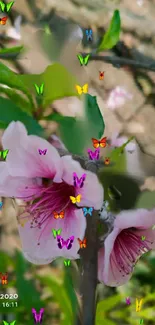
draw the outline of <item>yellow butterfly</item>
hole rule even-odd
[[[142,300],[141,298],[139,302],[137,298],[136,299],[136,312],[139,312],[141,309],[143,301],[143,298]]]
[[[83,85],[83,87],[81,87],[78,85],[75,86],[78,93],[79,94],[81,95],[83,93],[88,93],[88,84],[84,84],[86,85]]]
[[[70,199],[72,202],[74,204],[78,202],[78,204],[81,200],[81,195],[80,194],[76,197],[70,196]]]

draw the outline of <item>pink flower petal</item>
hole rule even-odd
[[[130,278],[132,274],[134,267],[141,255],[155,247],[155,234],[151,227],[155,221],[155,210],[151,211],[141,209],[133,211],[124,211],[119,214],[116,218],[114,225],[114,230],[106,238],[104,243],[104,247],[99,252],[98,260],[99,270],[98,274],[99,280],[110,286],[116,286],[121,285],[127,282]],[[141,238],[143,236],[145,236],[145,240],[143,242]]]
[[[37,180],[25,178],[26,177],[12,177],[9,173],[6,162],[0,162],[0,175],[1,173],[0,182],[0,196],[9,197],[19,197],[21,193],[21,190],[23,190],[28,186],[32,187],[36,185],[37,185]]]
[[[80,203],[76,204],[80,207],[84,206],[89,207],[93,207],[97,210],[101,208],[103,201],[103,188],[95,174],[89,171],[83,169],[80,165],[80,163],[72,159],[71,156],[65,156],[61,158],[64,167],[63,180],[67,183],[71,185],[73,185],[73,172],[77,172],[76,173],[79,178],[83,175],[82,174],[86,173],[86,178],[84,182],[84,186],[81,188],[75,188],[76,195],[81,194],[82,197]]]
[[[83,215],[82,208],[73,212],[68,216],[63,219],[56,219],[51,215],[50,223],[47,224],[44,234],[44,238],[40,241],[40,245],[38,245],[38,239],[42,230],[37,228],[30,228],[31,225],[30,222],[27,222],[24,227],[19,226],[19,231],[22,242],[22,246],[24,255],[27,260],[35,264],[39,264],[41,265],[50,263],[58,257],[62,256],[69,259],[75,259],[79,258],[78,252],[79,248],[79,244],[77,238],[83,239],[85,233],[86,225],[86,220]],[[65,241],[67,239],[71,236],[75,236],[72,248],[68,251],[65,246],[63,249],[59,249],[57,245],[57,239],[54,239],[52,232],[53,228],[57,230],[61,228],[62,230],[61,235]]]
[[[35,177],[47,177],[54,178],[55,181],[60,182],[62,173],[61,162],[60,157],[56,149],[47,141],[37,136],[30,135],[28,136],[25,126],[20,122],[11,122],[7,129],[5,131],[2,138],[2,144],[5,149],[9,149],[9,151],[6,162],[7,162],[9,172],[12,176]],[[47,149],[47,155],[39,155],[38,149]]]

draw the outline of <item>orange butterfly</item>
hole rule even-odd
[[[100,147],[105,148],[107,143],[106,144],[107,140],[107,137],[105,137],[100,140],[98,140],[94,138],[92,138],[93,146],[95,148],[96,148]]]
[[[99,79],[102,80],[104,79],[104,72],[99,71]]]
[[[110,158],[109,157],[105,157],[104,162],[105,165],[109,165],[110,163]]]
[[[64,211],[59,212],[61,213],[53,212],[55,220],[56,219],[60,219],[58,218],[63,219],[64,217]]]
[[[0,18],[0,23],[1,25],[5,25],[8,18],[9,17],[2,17],[4,18]]]
[[[81,241],[78,237],[78,243],[79,241],[80,248],[86,248],[87,244],[87,241],[85,237],[83,241]]]

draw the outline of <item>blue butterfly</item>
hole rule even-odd
[[[93,208],[91,207],[89,208],[83,208],[84,217],[85,216],[88,214],[91,216],[92,216]]]
[[[93,40],[92,35],[92,30],[90,29],[86,29],[86,33],[87,41],[92,41]]]
[[[0,202],[0,210],[2,208],[3,204],[3,202]]]

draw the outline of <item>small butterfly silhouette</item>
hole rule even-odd
[[[110,158],[109,157],[105,157],[104,162],[105,165],[109,165],[110,163]]]
[[[143,298],[142,300],[141,298],[139,302],[137,298],[136,299],[136,312],[139,312],[141,309],[143,301]]]
[[[89,155],[89,159],[92,160],[99,160],[100,148],[97,148],[94,152],[90,149],[87,150],[87,151]]]
[[[38,324],[42,324],[43,316],[44,312],[44,308],[41,308],[38,314],[34,308],[32,308],[32,313],[34,320],[35,324],[40,323]]]
[[[76,197],[70,196],[70,200],[71,200],[73,204],[79,203],[81,200],[81,195],[80,194]]]
[[[64,260],[64,265],[66,266],[70,266],[71,262],[70,260]]]
[[[86,66],[87,65],[89,60],[90,54],[89,54],[84,57],[80,54],[78,54],[77,57],[79,59],[81,66],[85,65]]]
[[[6,150],[0,151],[0,157],[5,160],[6,160],[9,150],[7,148]]]
[[[60,219],[58,218],[63,219],[64,217],[64,211],[59,212],[61,213],[53,212],[55,220],[56,219]]]
[[[41,150],[42,149],[38,149],[39,154],[42,155],[46,155],[47,151],[47,149]]]
[[[141,240],[143,241],[147,238],[145,236],[141,236]]]
[[[1,200],[0,205],[0,211],[2,209],[3,203]]]
[[[0,18],[0,23],[1,25],[5,25],[7,21],[8,17],[2,17],[4,18]]]
[[[104,72],[99,71],[99,79],[102,80],[104,79]]]
[[[59,249],[62,249],[65,245],[68,250],[72,248],[72,245],[74,240],[74,236],[69,237],[66,241],[59,235],[57,235],[57,240]]]
[[[81,188],[83,187],[85,179],[86,179],[86,174],[84,174],[80,177],[82,178],[78,178],[77,174],[74,172],[73,175],[73,183],[74,187]]]
[[[53,237],[56,238],[56,236],[61,234],[62,229],[61,228],[57,230],[56,229],[52,229]]]
[[[127,297],[126,300],[126,304],[129,305],[131,304],[130,297]]]
[[[0,8],[2,12],[7,12],[8,13],[11,9],[12,5],[13,7],[14,1],[10,1],[12,2],[6,4],[1,1],[0,2]]]
[[[85,248],[86,248],[87,244],[87,242],[86,237],[83,241],[78,238],[79,246],[80,244],[80,249]]]
[[[75,86],[78,93],[79,94],[81,95],[83,92],[84,94],[88,93],[88,84],[84,84],[86,85],[82,85],[84,86],[82,87],[78,85]]]
[[[107,137],[105,137],[100,140],[98,140],[94,138],[92,138],[93,146],[95,148],[102,147],[100,148],[105,148],[107,143]]]
[[[94,207],[87,208],[85,207],[82,209],[83,211],[85,217],[88,213],[91,217],[92,216],[93,208]]]
[[[39,86],[36,84],[34,84],[34,85],[36,89],[37,94],[39,95],[43,95],[44,87],[44,83],[42,83],[41,86]]]
[[[92,29],[86,29],[86,33],[87,41],[92,41],[93,40],[92,33],[93,35],[92,30]]]

